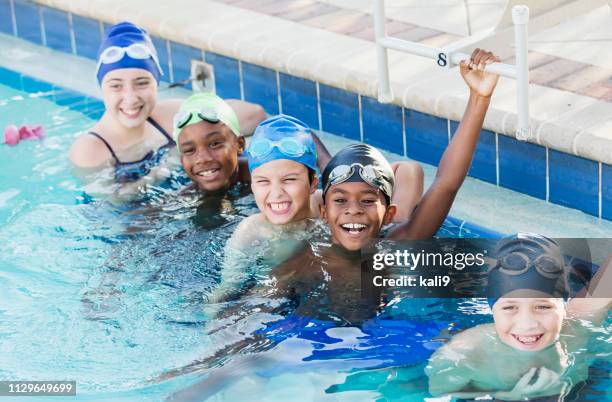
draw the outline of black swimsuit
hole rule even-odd
[[[168,133],[152,118],[148,116],[147,121],[153,125],[157,130],[167,138],[168,142],[164,145],[155,151],[151,150],[141,159],[137,161],[127,162],[121,162],[116,155],[113,149],[107,141],[98,133],[92,131],[88,132],[102,141],[110,152],[115,162],[115,181],[119,183],[126,183],[136,181],[150,173],[151,169],[159,164],[161,160],[176,143]]]

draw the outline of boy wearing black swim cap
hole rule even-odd
[[[392,203],[394,186],[393,173],[389,164],[375,148],[364,145],[346,147],[330,161],[323,174],[324,204],[321,208],[321,217],[330,227],[334,243],[340,245],[349,250],[359,250],[371,239],[377,237],[383,225],[392,222],[398,206]],[[460,63],[460,73],[471,91],[465,113],[439,164],[435,180],[407,220],[391,229],[384,237],[392,239],[423,239],[432,237],[446,218],[454,199],[468,172],[489,103],[499,76],[485,71],[485,66],[499,60],[494,54],[477,48],[471,55],[470,62],[464,61]]]
[[[554,240],[536,234],[520,233],[500,240],[489,262],[488,283],[488,302],[493,314],[493,324],[481,324],[456,335],[431,357],[426,372],[429,377],[430,392],[435,395],[451,394],[461,398],[476,398],[487,394],[502,400],[521,400],[556,395],[566,396],[573,385],[587,378],[589,362],[592,358],[583,349],[593,334],[583,323],[588,320],[591,325],[601,323],[607,314],[611,298],[601,298],[602,289],[596,284],[606,284],[605,274],[610,275],[612,253],[589,287],[592,297],[572,299],[566,303],[569,293],[567,279],[570,271],[560,247]]]

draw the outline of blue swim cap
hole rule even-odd
[[[535,234],[527,233],[519,233],[499,240],[494,251],[494,257],[495,265],[489,268],[487,293],[489,305],[491,309],[498,299],[515,290],[526,289],[539,291],[552,297],[568,299],[569,289],[567,281],[569,268],[565,262],[564,257],[559,245],[552,239]]]
[[[159,64],[157,53],[151,39],[145,30],[129,22],[121,22],[109,28],[106,35],[98,51],[98,66],[96,72],[97,79],[100,85],[104,76],[109,72],[117,69],[130,68],[137,68],[149,71],[158,82],[163,72]]]
[[[247,154],[249,170],[252,173],[254,169],[264,164],[275,160],[284,159],[294,161],[304,165],[318,173],[317,162],[317,156],[314,141],[311,133],[311,129],[303,122],[293,117],[285,115],[277,115],[266,120],[260,123],[257,127],[247,150]]]

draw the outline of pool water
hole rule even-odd
[[[176,196],[175,184],[149,188],[140,201],[118,206],[100,199],[88,200],[79,181],[74,178],[66,154],[74,138],[94,122],[76,108],[53,103],[53,94],[30,94],[0,85],[0,124],[42,123],[48,131],[45,141],[25,141],[14,147],[0,145],[0,325],[0,380],[77,380],[78,400],[161,400],[175,394],[190,400],[184,390],[207,377],[217,382],[205,390],[218,400],[393,400],[420,401],[429,397],[424,369],[427,357],[455,331],[491,320],[484,301],[407,299],[388,307],[381,318],[368,321],[359,327],[338,325],[330,321],[303,320],[262,306],[283,307],[283,300],[269,300],[261,294],[215,306],[207,303],[207,297],[219,281],[224,244],[240,221],[257,210],[252,196],[238,190],[223,199],[203,203],[194,195]],[[610,350],[604,347],[612,329],[610,321],[594,331],[590,379],[581,393],[596,397],[610,388]],[[496,232],[459,220],[449,219],[439,233],[444,236],[490,236]],[[232,312],[223,319],[211,319],[219,308]],[[265,288],[265,277],[257,277],[258,283]],[[169,377],[173,369],[186,374]],[[240,375],[224,375],[230,368]]]

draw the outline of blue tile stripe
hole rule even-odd
[[[11,35],[15,34],[14,33],[12,9],[10,0],[0,0],[0,32]]]
[[[341,136],[355,140],[360,140],[359,104],[358,95],[320,83],[320,102],[322,130]]]
[[[393,104],[385,104],[379,103],[376,99],[364,96],[361,98],[362,104],[362,122],[364,141],[377,147],[402,155],[404,150],[403,147],[403,112],[401,107]]]
[[[493,184],[497,184],[496,161],[497,152],[496,147],[496,134],[491,131],[482,129],[480,135],[474,155],[473,160],[468,175]],[[450,127],[451,133],[455,133],[459,124],[457,121],[450,121]]]
[[[312,81],[282,73],[280,73],[280,89],[283,113],[294,116],[305,122],[310,128],[319,129],[319,122],[316,87],[316,83]]]
[[[244,95],[245,101],[256,103],[262,105],[266,112],[272,115],[279,113],[278,94],[278,90],[276,76],[276,71],[250,63],[242,62],[242,71]]]
[[[89,58],[95,60],[97,56],[97,52],[102,40],[100,32],[100,23],[96,20],[72,14],[72,24],[75,40],[76,54],[80,56]]]
[[[581,210],[590,214],[598,216],[599,211],[598,199],[599,191],[599,167],[597,162],[554,150],[549,150],[549,200],[554,203]]]
[[[406,112],[406,132],[407,156],[412,159],[437,166],[440,160],[442,155],[448,144],[448,129],[447,120],[438,117],[407,109]]]
[[[211,52],[205,52],[205,61],[213,66],[215,81],[215,89],[217,95],[223,98],[241,99],[240,78],[238,60]]]
[[[546,199],[546,149],[538,145],[519,141],[506,136],[499,135],[499,179],[500,185],[514,190],[528,194],[541,199]]]
[[[43,24],[45,32],[46,46],[55,50],[72,53],[72,46],[70,34],[70,26],[67,12],[62,11],[46,7],[41,7],[44,24]]]
[[[601,203],[602,217],[609,220],[612,220],[612,165],[602,163],[602,167],[601,186],[602,194]]]
[[[39,7],[38,5],[24,0],[13,0],[17,30],[17,36],[23,39],[39,44],[43,44]]]

